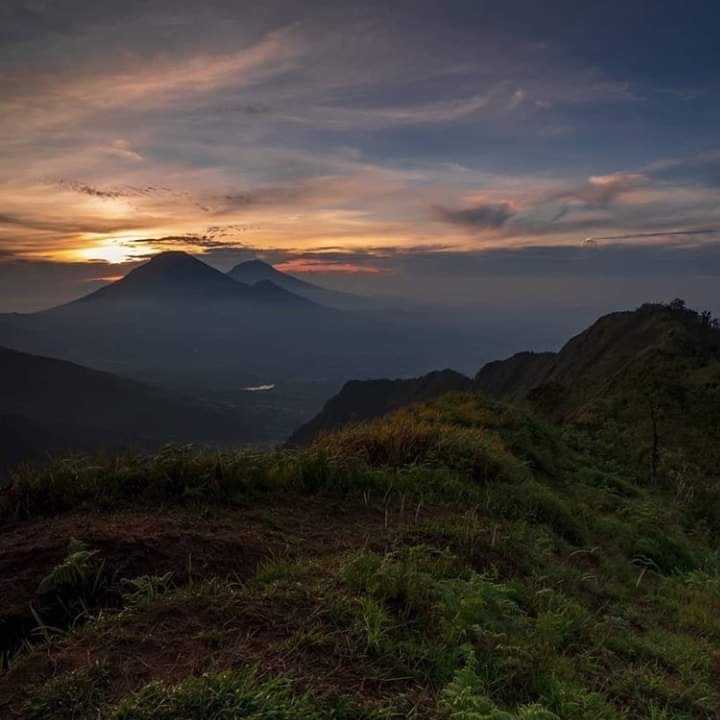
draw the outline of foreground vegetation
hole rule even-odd
[[[607,435],[559,428],[521,410],[470,394],[456,394],[323,437],[302,451],[214,453],[193,448],[168,448],[156,455],[90,461],[69,459],[44,469],[21,469],[0,499],[0,518],[6,534],[36,533],[38,525],[77,517],[78,536],[68,538],[60,560],[40,574],[23,637],[6,651],[6,672],[0,679],[0,715],[33,719],[268,718],[286,719],[443,718],[450,720],[591,720],[716,718],[720,707],[720,562],[712,501],[699,505],[691,492],[676,493],[677,476],[649,479]],[[271,544],[285,531],[276,551],[258,559],[246,575],[178,573],[159,560],[148,574],[123,578],[106,552],[82,535],[89,518],[100,524],[130,513],[179,513],[185,523],[210,523],[221,517],[225,527],[246,530],[262,509],[258,544]],[[281,526],[285,503],[307,518],[290,531]],[[204,550],[199,547],[187,563],[197,566]]]

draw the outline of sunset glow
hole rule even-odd
[[[210,264],[229,268],[239,258],[263,256],[291,272],[344,275],[381,283],[411,269],[439,282],[450,282],[446,273],[471,266],[484,254],[518,250],[518,258],[532,258],[533,248],[582,248],[585,238],[621,238],[623,247],[685,248],[693,236],[695,247],[720,243],[720,205],[716,202],[720,149],[714,131],[720,118],[711,61],[688,62],[703,44],[651,26],[630,12],[623,32],[614,29],[604,44],[592,34],[578,43],[572,27],[621,26],[590,8],[580,15],[574,5],[561,12],[523,2],[517,13],[485,14],[484,3],[357,5],[346,19],[342,5],[308,5],[301,11],[279,0],[269,12],[211,4],[148,16],[141,9],[103,8],[87,14],[42,3],[24,11],[38,18],[36,33],[25,36],[23,14],[0,10],[7,32],[5,65],[0,54],[0,260],[64,264],[101,262],[126,267],[170,248],[203,256]],[[655,76],[654,54],[665,57],[673,47],[674,78]],[[649,43],[641,59],[628,37]],[[509,17],[527,18],[519,28]]]
[[[105,243],[83,248],[75,251],[75,256],[79,259],[106,262],[110,264],[114,264],[126,262],[132,258],[131,249],[121,244],[112,242]]]

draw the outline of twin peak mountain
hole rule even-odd
[[[294,279],[274,269],[271,265],[257,260],[238,264],[227,275],[184,252],[172,251],[156,255],[148,262],[134,269],[123,278],[92,293],[69,305],[93,303],[111,304],[132,302],[175,303],[233,303],[281,306],[285,308],[309,309],[316,305],[313,301],[284,287]]]

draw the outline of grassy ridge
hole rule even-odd
[[[184,587],[162,573],[125,582],[121,606],[61,636],[44,639],[13,658],[4,683],[23,699],[18,715],[31,718],[288,718],[446,718],[450,720],[582,720],[715,718],[719,707],[720,565],[714,531],[689,494],[678,495],[671,484],[652,485],[601,437],[560,430],[523,411],[470,394],[457,394],[323,437],[303,451],[210,453],[191,448],[169,448],[158,455],[92,462],[65,461],[45,470],[22,470],[0,501],[0,519],[8,526],[66,512],[109,513],[124,507],[179,508],[207,515],[285,495],[328,498],[376,510],[381,519],[369,537],[322,556],[299,554],[267,560],[246,583],[220,578]],[[75,545],[44,590],[68,605],[79,592],[88,608],[102,558],[89,547]],[[128,662],[151,666],[139,677],[127,672]]]

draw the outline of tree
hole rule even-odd
[[[687,309],[686,303],[683,299],[679,298],[675,298],[668,304],[668,308],[673,311],[683,311]]]
[[[705,310],[700,314],[701,325],[704,327],[711,327],[713,322],[712,314],[709,310]]]
[[[647,368],[637,376],[634,384],[637,401],[636,429],[640,446],[648,456],[649,482],[655,487],[658,483],[662,457],[672,446],[676,445],[682,428],[685,400],[681,366],[667,362],[663,362]]]

